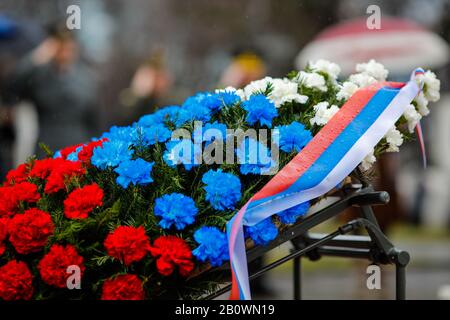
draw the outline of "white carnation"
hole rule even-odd
[[[430,101],[435,102],[439,100],[440,98],[440,81],[441,80],[437,79],[436,74],[428,70],[423,75],[419,75],[416,77],[419,81],[422,80],[424,81],[424,89],[425,97]]]
[[[244,87],[244,93],[247,98],[248,98],[253,94],[258,93],[265,92],[270,84],[273,83],[274,78],[269,77],[265,77],[265,78],[258,80],[250,82],[247,86]]]
[[[310,119],[311,126],[312,125],[324,126],[339,110],[339,108],[335,105],[333,105],[328,108],[329,104],[328,102],[320,102],[313,107],[315,112],[315,113],[314,117]]]
[[[264,93],[271,86],[271,91],[268,97],[275,105],[278,108],[285,103],[294,101],[302,104],[307,102],[308,98],[307,96],[298,93],[298,83],[292,81],[286,78],[283,79],[277,78],[266,77],[260,80],[253,81],[246,86],[244,88],[242,92],[236,91],[236,93],[240,96],[242,100],[248,99],[252,94],[259,93]]]
[[[360,165],[360,169],[363,171],[366,171],[370,169],[376,161],[376,157],[374,155],[374,151],[372,148],[372,150],[363,160]]]
[[[389,152],[397,152],[399,151],[399,147],[401,146],[403,142],[403,138],[401,132],[394,127],[392,127],[387,133],[385,136],[386,140],[389,145],[389,146],[386,151]]]
[[[327,89],[325,78],[321,75],[316,73],[312,73],[301,71],[300,71],[296,78],[297,81],[303,85],[308,88],[316,88],[326,93]]]
[[[358,87],[363,88],[373,84],[377,82],[377,81],[378,80],[373,77],[364,73],[360,73],[351,75],[350,74],[349,81],[357,85]]]
[[[298,94],[298,84],[285,78],[286,79],[273,79],[272,86],[272,91],[269,96],[269,97],[274,103],[277,108],[278,108],[285,103],[294,101],[302,104],[307,102],[308,97],[304,95]]]
[[[414,100],[415,101],[417,105],[418,111],[422,116],[426,116],[428,115],[430,111],[428,107],[428,101],[422,91],[416,97]]]
[[[352,82],[348,81],[346,82],[344,82],[340,88],[339,92],[337,94],[337,99],[340,100],[347,100],[358,90],[358,86]]]
[[[411,104],[409,104],[405,111],[403,115],[404,116],[408,123],[408,129],[410,133],[413,133],[416,126],[421,119],[422,117],[420,113],[416,111],[415,107]]]
[[[356,67],[356,71],[370,76],[374,78],[379,81],[383,81],[387,78],[389,71],[381,64],[372,59],[369,62],[365,63],[357,64]]]
[[[277,78],[266,77],[262,79],[254,81],[247,85],[243,90],[243,95],[248,99],[252,94],[264,92],[270,87],[272,89],[268,97],[275,105],[278,109],[283,103],[294,101],[300,103],[306,103],[309,97],[299,94],[298,93],[298,84],[286,78],[283,79]],[[243,100],[245,99],[241,97]]]
[[[327,74],[333,79],[337,79],[338,76],[341,71],[341,69],[338,64],[326,60],[320,59],[315,62],[311,62],[310,61],[309,66],[313,71],[318,72],[323,72]]]
[[[306,103],[308,101],[308,97],[304,95],[298,94],[289,94],[284,96],[279,100],[278,104],[279,105],[275,104],[277,108],[285,103],[290,102],[296,102],[302,104]]]

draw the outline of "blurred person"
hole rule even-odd
[[[129,88],[124,89],[120,94],[120,101],[125,123],[129,124],[144,115],[154,112],[157,107],[161,105],[161,100],[167,93],[171,85],[171,78],[167,69],[163,49],[159,49],[139,66],[135,72],[131,81]]]
[[[18,131],[25,134],[19,135],[22,139],[18,143],[31,144],[36,145],[36,141],[45,143],[54,151],[66,146],[90,140],[96,128],[96,116],[94,108],[95,88],[95,81],[87,67],[80,59],[80,47],[73,33],[61,24],[55,24],[48,28],[48,35],[39,46],[21,60],[9,80],[5,96],[5,103],[17,110],[19,103],[25,101],[32,103],[37,112],[38,132],[37,137],[31,137],[33,130],[29,130],[28,134],[23,130],[28,130],[31,123],[27,124],[22,121],[17,122]],[[34,150],[40,157],[44,154],[43,150],[36,149]],[[33,122],[33,115],[29,113],[28,120]]]
[[[234,56],[231,62],[222,73],[219,85],[224,87],[231,86],[237,88],[243,87],[252,81],[263,78],[266,74],[266,66],[262,56],[253,50],[247,49],[239,49],[233,54]]]
[[[10,119],[9,110],[5,108],[0,105],[0,179],[3,179],[8,171],[12,166],[12,157],[11,155],[12,151],[12,147],[14,140],[14,133]]]
[[[0,179],[3,179],[7,172],[12,166],[12,159],[11,155],[12,151],[12,146],[14,139],[14,133],[9,110],[3,106],[0,101]],[[17,32],[17,23],[4,15],[0,15],[0,45],[8,42],[16,36]],[[3,88],[2,84],[8,58],[7,60],[2,53],[0,56],[0,96]]]
[[[0,101],[0,161],[1,165],[0,172],[0,176],[4,176],[11,168],[25,161],[34,151],[37,135],[37,116],[35,108],[30,103],[21,103],[12,109],[6,106]],[[7,15],[0,14],[0,100],[3,100],[8,91],[6,83],[17,64],[22,58],[40,43],[45,36],[43,29],[32,20],[24,18],[22,19],[12,18]]]

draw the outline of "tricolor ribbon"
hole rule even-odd
[[[247,300],[251,299],[244,234],[244,226],[252,226],[275,214],[320,196],[332,189],[347,177],[373,149],[376,145],[395,124],[421,89],[414,79],[417,74],[423,73],[423,69],[415,69],[408,83],[386,82],[381,82],[359,90],[354,94],[306,146],[259,191],[249,200],[227,224],[227,233],[229,244],[230,263],[232,274],[232,286],[230,299],[240,299]]]

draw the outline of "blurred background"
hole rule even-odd
[[[441,80],[441,101],[431,106],[431,114],[423,122],[429,165],[425,171],[421,166],[420,149],[416,141],[403,146],[401,154],[391,154],[378,161],[377,189],[389,191],[393,200],[388,207],[378,208],[376,213],[384,230],[398,246],[409,251],[412,257],[407,279],[407,297],[421,299],[450,299],[450,125],[449,65],[450,15],[450,0],[389,0],[383,1],[367,0],[283,0],[212,1],[200,0],[38,0],[1,0],[0,9],[0,179],[9,170],[35,153],[43,155],[36,143],[43,141],[53,150],[98,136],[112,125],[128,124],[159,106],[178,104],[193,93],[231,85],[238,87],[266,75],[280,77],[314,59],[325,58],[341,64],[344,77],[354,71],[351,66],[373,58],[382,63],[391,71],[389,79],[405,81],[414,66],[431,67]],[[346,261],[335,258],[325,258],[318,262],[305,262],[302,293],[305,299],[390,299],[394,297],[394,274],[391,268],[383,267],[382,290],[367,290],[366,285],[366,263]],[[290,264],[269,273],[258,290],[260,298],[291,298]],[[67,31],[66,20],[77,13],[78,7],[81,23],[76,30]],[[276,250],[271,258],[284,254],[290,248],[286,245]],[[381,16],[379,29],[374,23],[373,16],[379,7]],[[336,221],[320,227],[319,231],[334,229]],[[75,12],[67,9],[76,4]]]

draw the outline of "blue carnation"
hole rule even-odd
[[[171,136],[172,132],[163,125],[161,124],[156,124],[150,127],[144,128],[143,129],[143,134],[145,142],[150,145],[153,145],[157,143],[166,142]]]
[[[138,125],[145,127],[150,127],[156,124],[160,124],[164,122],[158,120],[154,115],[155,114],[148,114],[143,116],[137,121]]]
[[[283,211],[277,214],[277,215],[282,223],[287,224],[294,224],[298,218],[306,214],[308,211],[310,207],[310,203],[309,202],[305,202],[298,205]]]
[[[208,201],[214,209],[219,210],[234,209],[236,203],[241,199],[241,184],[239,178],[233,174],[222,172],[221,168],[216,171],[211,169],[203,175],[202,182],[205,184],[204,189],[206,192],[206,201]]]
[[[109,131],[105,133],[101,136],[101,139],[106,138],[110,141],[119,140],[117,141],[122,141],[129,144],[129,145],[135,143],[138,139],[138,134],[139,134],[137,126],[126,126],[124,127],[112,126]]]
[[[168,106],[155,111],[153,114],[145,115],[139,119],[138,124],[144,127],[151,127],[155,125],[160,125],[170,123],[174,124],[178,128],[191,119],[188,113],[182,111],[182,108],[179,106]]]
[[[234,92],[222,91],[217,93],[203,92],[197,94],[187,99],[183,105],[184,107],[188,107],[191,105],[196,105],[198,104],[209,109],[213,113],[217,112],[226,106],[232,106],[237,103],[241,99]]]
[[[187,118],[191,121],[198,120],[196,121],[208,122],[210,121],[212,112],[212,105],[210,101],[205,100],[205,93],[201,93],[190,97],[186,99],[182,106],[181,114],[183,118]]]
[[[216,122],[205,124],[202,129],[201,127],[201,131],[200,133],[200,129],[195,129],[193,133],[194,141],[198,142],[202,141],[203,142],[207,142],[206,145],[215,140],[221,138],[225,144],[227,133],[226,134],[227,128],[228,127],[224,124]]]
[[[278,233],[278,230],[272,221],[270,217],[269,217],[253,226],[246,227],[246,234],[253,240],[256,245],[265,245],[277,237]]]
[[[172,167],[173,167],[179,164],[183,164],[186,170],[191,170],[194,166],[198,166],[201,162],[201,150],[200,146],[196,146],[191,140],[187,139],[180,140],[170,141],[166,143],[166,150],[163,156],[165,163]]]
[[[199,261],[204,262],[209,260],[212,267],[217,267],[221,266],[223,262],[229,259],[228,244],[226,234],[215,227],[204,226],[199,229],[195,231],[194,236],[195,241],[200,245],[191,252]]]
[[[279,146],[282,151],[287,152],[297,151],[297,152],[301,151],[312,138],[312,135],[310,131],[306,129],[304,125],[295,121],[291,123],[292,124],[276,127],[279,131]]]
[[[167,122],[167,121],[172,123],[176,125],[178,127],[182,125],[190,119],[183,117],[182,108],[179,106],[169,106],[164,108],[157,111],[156,110],[155,116],[159,117],[161,118],[163,123]]]
[[[135,160],[128,160],[121,162],[117,168],[114,171],[120,175],[116,178],[116,182],[124,188],[128,187],[131,182],[134,185],[146,185],[153,182],[151,175],[152,168],[155,162],[148,162],[140,158],[139,158]]]
[[[213,112],[219,111],[224,105],[222,100],[218,94],[210,93],[207,92],[203,93],[197,94],[199,102],[204,106]]]
[[[268,173],[276,164],[274,160],[271,157],[271,153],[269,149],[264,145],[252,138],[246,137],[239,146],[236,150],[237,157],[240,164],[240,172],[245,175],[250,174],[255,174],[259,175]]]
[[[111,141],[104,142],[102,146],[96,147],[93,151],[93,155],[91,159],[91,163],[96,167],[100,169],[105,169],[108,167],[115,167],[122,162],[130,159],[133,154],[133,150],[129,149],[129,144],[123,141],[119,140],[113,140]]]
[[[241,99],[235,92],[226,90],[223,90],[217,93],[219,99],[224,103],[222,104],[228,107],[234,106],[236,104],[241,101]]]
[[[154,211],[155,216],[161,217],[159,224],[163,229],[169,229],[173,224],[177,230],[181,230],[185,228],[185,226],[192,224],[195,220],[198,210],[193,199],[189,197],[179,193],[174,193],[170,194],[167,194],[155,200],[155,204]]]
[[[207,108],[203,106],[199,105],[192,105],[187,108],[181,111],[182,117],[188,119],[188,121],[194,121],[209,122],[211,118],[211,111]]]
[[[273,102],[268,99],[267,97],[262,94],[252,94],[249,100],[245,101],[242,105],[243,109],[247,111],[246,122],[252,125],[259,121],[260,125],[262,126],[266,125],[269,129],[272,127],[272,119],[278,116],[278,112]]]

